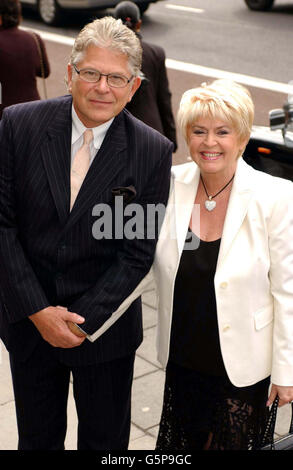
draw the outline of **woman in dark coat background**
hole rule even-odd
[[[4,108],[10,105],[22,102],[31,101],[41,99],[38,91],[36,77],[42,77],[41,59],[36,40],[37,38],[42,57],[44,77],[48,77],[50,73],[50,67],[44,43],[39,35],[24,31],[18,28],[21,20],[21,6],[18,0],[0,0],[0,78],[2,99],[0,99],[0,120]]]
[[[142,68],[143,76],[142,84],[126,107],[133,115],[151,127],[159,131],[174,143],[174,153],[177,148],[176,130],[171,103],[171,96],[165,63],[165,51],[159,46],[151,44],[142,40],[139,33],[142,22],[140,18],[140,11],[136,4],[130,1],[122,1],[116,6],[114,15],[116,19],[121,19],[122,22],[136,33],[140,39],[143,52],[142,59]]]

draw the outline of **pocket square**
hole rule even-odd
[[[130,185],[131,186],[123,187],[119,187],[113,188],[111,192],[112,192],[113,197],[120,196],[124,197],[123,198],[123,202],[128,203],[132,201],[136,196],[136,190],[134,186]]]

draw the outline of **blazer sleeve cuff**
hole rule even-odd
[[[273,366],[271,376],[271,383],[280,386],[293,386],[293,369],[291,364],[291,366],[286,364],[282,365],[279,365]]]
[[[137,298],[141,296],[145,292],[146,292],[152,288],[154,280],[153,272],[152,268],[148,273],[142,280],[136,288],[121,304],[116,311],[115,310],[112,314],[103,325],[91,334],[83,333],[87,334],[87,339],[92,342],[93,342],[97,339],[115,323]]]

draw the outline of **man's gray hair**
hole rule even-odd
[[[121,53],[127,55],[130,71],[135,76],[139,75],[142,59],[142,50],[140,41],[136,34],[123,24],[121,20],[117,20],[109,16],[99,19],[97,19],[87,25],[81,30],[76,39],[71,54],[70,61],[71,65],[77,65],[83,58],[88,46],[93,45],[102,48],[107,48]]]

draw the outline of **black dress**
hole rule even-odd
[[[214,278],[221,239],[209,242],[200,241],[198,250],[183,251],[175,283],[169,361],[167,365],[163,407],[156,449],[162,451],[191,450],[200,450],[206,448],[217,450],[248,450],[258,447],[268,415],[266,404],[270,380],[267,378],[254,385],[246,387],[235,387],[228,378],[223,361],[220,347],[214,286]]]

